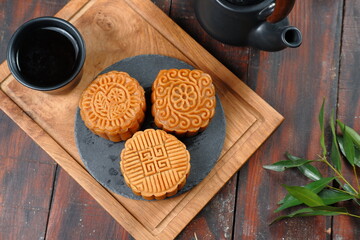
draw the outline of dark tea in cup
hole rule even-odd
[[[19,82],[28,87],[37,90],[55,92],[64,90],[74,86],[78,82],[81,77],[81,72],[85,58],[85,48],[83,39],[77,29],[68,22],[59,18],[49,17],[44,17],[31,20],[20,27],[14,34],[10,41],[8,49],[8,64],[10,69],[14,76]]]

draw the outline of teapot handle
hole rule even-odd
[[[288,15],[291,11],[292,10],[296,0],[276,0],[276,3],[274,11],[267,19],[268,22],[275,23],[280,21],[286,17],[288,16]]]

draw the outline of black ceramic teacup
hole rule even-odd
[[[22,84],[32,89],[46,92],[55,93],[66,91],[75,86],[81,78],[83,65],[85,60],[85,46],[84,41],[78,30],[71,24],[67,21],[56,17],[39,17],[31,20],[25,23],[17,29],[10,40],[7,51],[7,59],[10,70],[15,78]]]

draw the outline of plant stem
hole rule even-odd
[[[358,215],[347,213],[343,213],[343,215],[345,215],[353,217],[360,218],[360,216]]]
[[[357,197],[359,196],[354,194],[341,189],[328,185],[327,186],[328,188],[341,192],[348,194],[355,197],[355,198],[359,198]]]
[[[338,176],[340,178],[353,190],[356,194],[359,194],[351,184],[345,179],[341,173],[337,170],[327,161],[326,157],[322,157],[321,160],[323,162],[329,166]]]
[[[360,188],[359,181],[357,174],[357,172],[355,166],[356,165],[353,165],[353,169],[356,181],[358,189],[359,193],[360,192]]]

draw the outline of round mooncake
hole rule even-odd
[[[185,145],[174,136],[162,130],[146,129],[148,130],[136,132],[131,139],[126,141],[125,146],[121,153],[120,169],[124,177],[125,181],[135,194],[139,195],[148,200],[157,199],[163,199],[174,195],[185,185],[187,177],[190,171],[190,156]]]
[[[135,78],[130,77],[128,73],[115,71],[110,71],[110,72],[100,75],[85,89],[81,96],[79,104],[80,112],[81,117],[87,127],[94,133],[106,139],[116,142],[128,139],[137,131],[138,131],[144,119],[145,115],[146,106],[144,90]]]
[[[200,70],[178,69],[172,69],[168,70],[161,70],[157,76],[152,86],[152,112],[156,126],[168,132],[174,133],[179,136],[192,136],[204,130],[208,125],[215,113],[216,102],[215,91],[210,75]]]

